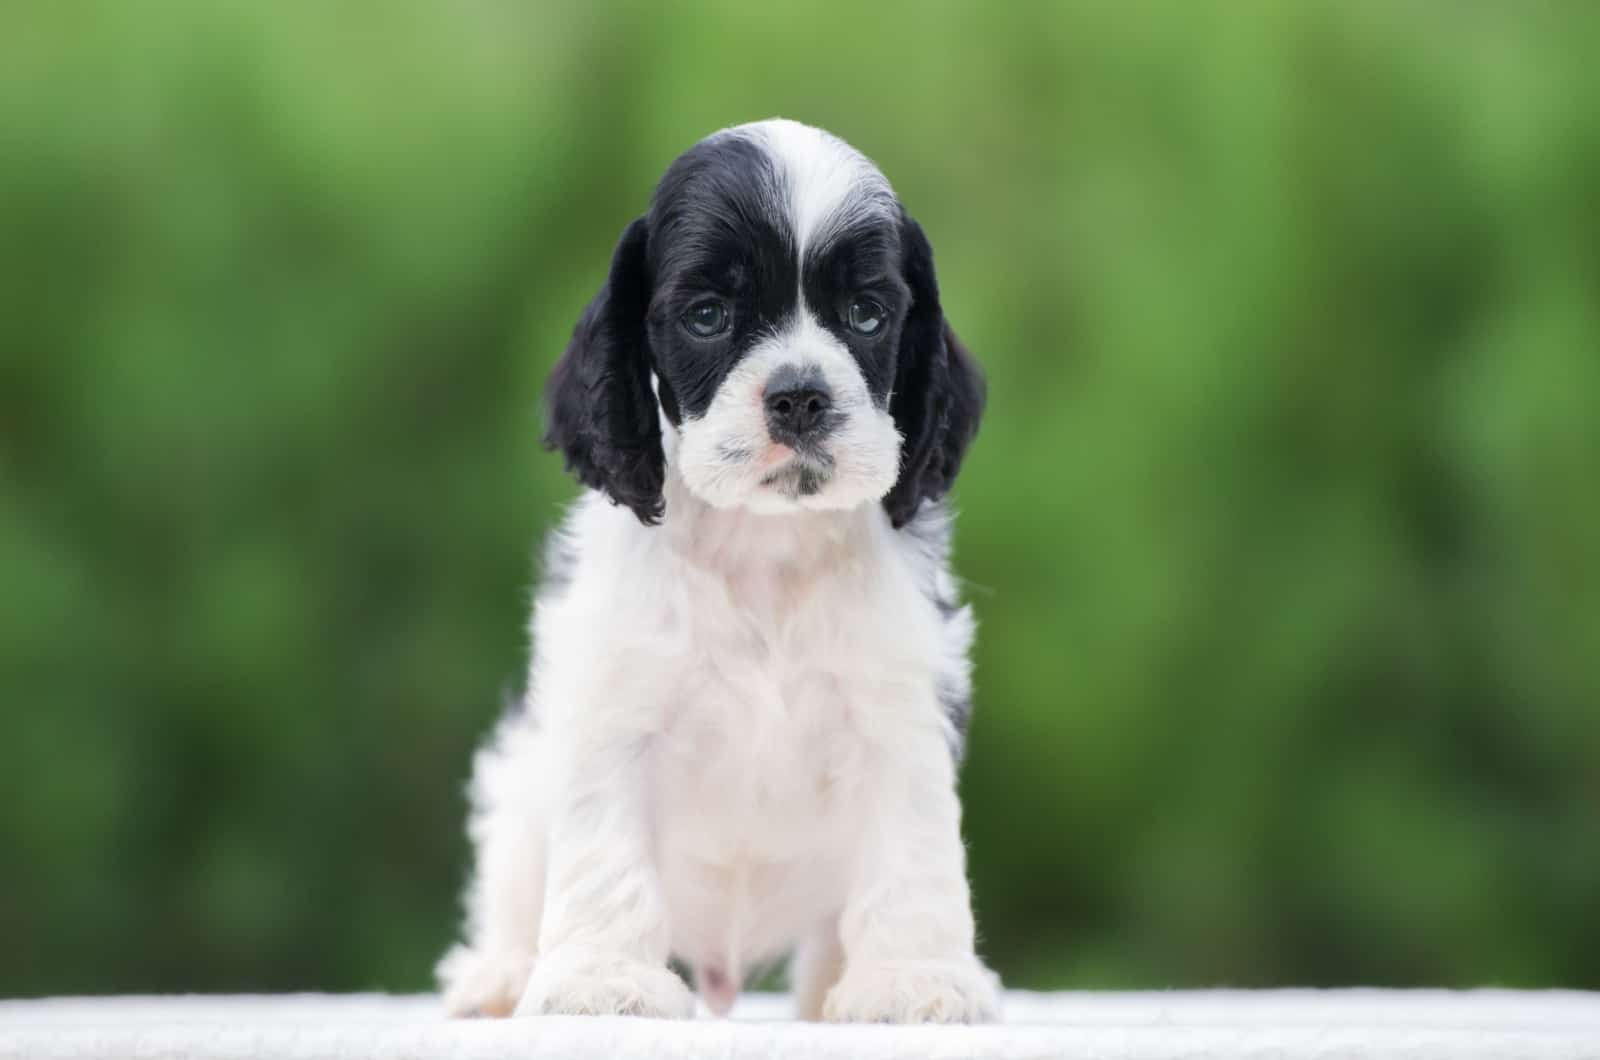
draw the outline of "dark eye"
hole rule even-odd
[[[872,336],[878,334],[886,321],[887,311],[877,300],[863,298],[855,300],[848,308],[847,321],[850,328],[857,333],[864,336]]]
[[[728,328],[729,315],[726,306],[718,301],[708,300],[694,304],[683,314],[682,323],[691,334],[701,338],[709,338],[720,334]]]

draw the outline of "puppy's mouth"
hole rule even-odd
[[[820,493],[827,483],[830,476],[823,470],[799,463],[792,463],[764,477],[759,484],[763,487],[771,489],[791,498],[808,497]]]
[[[832,478],[834,463],[831,455],[813,447],[793,448],[782,464],[764,475],[760,480],[760,486],[772,490],[792,499],[813,496],[821,492]],[[775,447],[775,449],[786,449],[789,447]]]

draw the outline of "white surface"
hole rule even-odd
[[[24,1057],[198,1058],[530,1058],[568,1060],[679,1057],[701,1060],[832,1058],[931,1060],[965,1058],[1091,1058],[1098,1060],[1321,1058],[1600,1058],[1600,994],[1576,992],[1342,990],[1007,994],[1004,1024],[974,1027],[830,1026],[790,1022],[785,998],[743,997],[731,1020],[658,1021],[623,1018],[550,1017],[527,1020],[446,1021],[434,997],[291,995],[257,997],[71,998],[0,1002],[0,1059]]]

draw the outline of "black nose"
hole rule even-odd
[[[764,401],[769,432],[775,441],[788,444],[814,440],[826,434],[831,425],[831,393],[819,373],[786,366],[776,371],[766,386]]]

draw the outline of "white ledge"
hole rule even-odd
[[[652,1058],[799,1060],[980,1060],[984,1058],[1080,1058],[1098,1060],[1193,1060],[1251,1058],[1491,1058],[1495,1060],[1600,1058],[1600,994],[1573,991],[1281,990],[1118,993],[1007,993],[1004,1023],[985,1026],[832,1026],[793,1022],[784,999],[759,995],[743,997],[730,1020],[659,1021],[628,1018],[551,1017],[523,1020],[446,1020],[435,998],[423,996],[319,995],[65,998],[0,1002],[0,1058],[87,1058],[200,1060],[281,1057],[308,1060],[437,1060],[517,1057],[532,1060],[626,1060]]]

